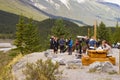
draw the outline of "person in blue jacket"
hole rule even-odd
[[[72,55],[72,51],[73,41],[71,38],[71,36],[68,42],[68,55]]]
[[[88,46],[89,44],[89,49],[91,50],[95,50],[96,48],[96,43],[97,43],[94,37],[93,35],[89,41]]]

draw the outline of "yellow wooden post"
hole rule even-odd
[[[88,37],[90,37],[90,28],[88,28]]]
[[[96,35],[97,37],[97,28],[96,24],[97,26],[97,21],[95,21],[94,28],[94,36],[95,40],[97,40]]]

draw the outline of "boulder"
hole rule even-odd
[[[105,72],[112,74],[117,73],[117,71],[115,70],[113,65],[111,65],[113,64],[108,61],[107,61],[103,63],[102,67],[102,71]]]
[[[52,62],[55,63],[57,62],[61,65],[65,65],[66,64],[64,59],[62,58],[56,57],[58,58],[52,58]]]
[[[89,65],[89,72],[101,72],[102,70],[102,63],[97,61]]]
[[[110,61],[103,62],[99,62],[97,61],[95,62],[91,64],[90,64],[89,68],[89,72],[106,72],[112,74],[117,73],[117,72],[114,68],[112,64],[113,63],[108,62]]]
[[[48,50],[47,49],[44,53],[44,56],[48,58],[48,59],[57,58],[57,55],[53,53],[51,49]]]
[[[66,68],[71,69],[77,69],[82,68],[82,64],[80,60],[81,59],[75,59],[71,61],[68,61],[66,64]]]

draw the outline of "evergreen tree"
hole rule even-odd
[[[111,43],[113,43],[113,33],[112,28],[106,28],[108,29],[109,41]]]
[[[65,36],[69,34],[68,28],[67,30],[65,26],[65,25],[62,19],[58,19],[55,21],[55,25],[53,26],[51,30],[51,34],[60,38],[60,37],[64,35]]]
[[[102,40],[106,40],[109,41],[109,34],[105,24],[102,22],[101,22],[98,27],[98,30],[97,33],[98,31],[97,35],[98,39]]]
[[[119,38],[120,34],[120,28],[118,24],[118,23],[117,21],[116,27],[113,38],[114,40],[114,42],[120,42],[120,36]]]
[[[29,53],[38,51],[40,48],[40,38],[38,28],[39,27],[35,26],[32,19],[30,19],[28,23],[27,25],[26,23],[26,27],[24,31],[24,34],[23,38],[24,36],[24,41],[25,47],[24,48],[26,53]]]
[[[23,55],[24,51],[23,53],[24,46],[24,39],[23,38],[24,34],[24,30],[26,26],[24,19],[24,17],[22,16],[20,16],[18,24],[16,26],[16,38],[14,43]]]
[[[23,17],[21,16],[18,24],[17,25],[16,35],[15,44],[22,54],[29,53],[31,53],[39,50],[40,48],[40,38],[37,27],[33,24],[33,20],[31,19],[29,19],[28,23],[25,23],[25,21]]]

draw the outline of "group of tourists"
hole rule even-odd
[[[89,50],[87,49],[92,50],[105,50],[110,51],[111,47],[106,41],[107,40],[104,40],[100,41],[101,40],[96,41],[93,35],[91,38],[86,37],[82,38],[76,38],[76,39],[74,42],[71,37],[68,39],[63,38],[65,37],[61,37],[59,40],[57,37],[53,36],[51,36],[50,41],[50,49],[53,49],[54,53],[58,54],[56,53],[58,53],[58,49],[60,49],[60,53],[63,53],[67,51],[68,53],[68,55],[72,55],[72,52],[75,51],[80,55],[82,55],[82,53],[86,53],[86,50]]]
[[[68,51],[69,53],[67,54],[72,55],[72,51],[73,41],[71,38],[71,37],[68,39],[64,39],[62,36],[59,40],[57,37],[53,36],[52,36],[50,40],[50,49],[53,49],[55,51],[53,52],[57,54],[58,53],[58,49],[60,49],[60,53],[65,53],[63,52]]]
[[[111,50],[111,46],[109,44],[106,40],[100,40],[96,41],[93,36],[92,36],[90,40],[89,41],[88,46],[89,44],[89,49],[98,50],[103,50],[110,51]]]

